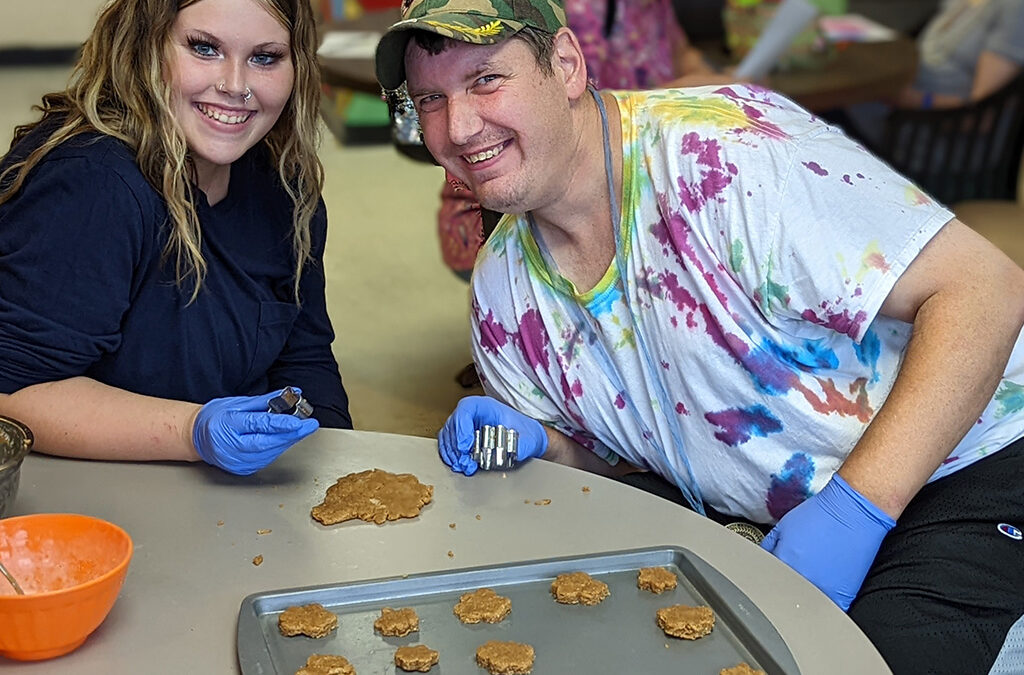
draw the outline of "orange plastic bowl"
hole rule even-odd
[[[0,560],[19,583],[26,595],[17,595],[6,579],[0,574],[0,655],[19,660],[41,660],[63,655],[76,649],[103,621],[112,607],[124,582],[133,548],[129,535],[119,527],[101,519],[75,514],[37,514],[0,520]]]

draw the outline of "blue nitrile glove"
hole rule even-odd
[[[788,512],[766,536],[761,546],[787,564],[820,589],[843,610],[847,610],[858,593],[885,536],[895,525],[895,521],[854,489],[837,473],[821,491]]]
[[[267,466],[292,445],[316,431],[319,425],[316,419],[300,419],[291,415],[268,413],[269,400],[284,390],[280,390],[260,396],[220,398],[209,401],[198,411],[193,428],[193,443],[201,459],[228,472],[239,475],[249,475]]]
[[[475,439],[475,430],[484,425],[501,426],[518,431],[517,452],[517,462],[544,455],[548,445],[548,438],[543,426],[539,422],[492,398],[485,396],[469,396],[460,400],[438,435],[439,453],[443,461],[454,471],[470,476],[478,470],[478,464],[471,456]]]

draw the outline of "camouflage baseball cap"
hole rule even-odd
[[[528,26],[551,33],[566,25],[566,19],[563,0],[404,0],[402,6],[402,19],[391,26],[379,42],[376,51],[376,72],[379,83],[386,89],[397,89],[405,80],[404,56],[411,30],[416,29],[428,31],[460,41],[477,44],[495,44],[501,42]]]

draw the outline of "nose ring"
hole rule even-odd
[[[247,102],[253,98],[253,94],[250,88],[246,85],[244,92],[241,96],[243,102]],[[221,80],[215,87],[217,91],[230,95],[227,90],[225,81]]]

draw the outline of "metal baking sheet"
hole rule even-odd
[[[477,675],[486,672],[475,664],[475,648],[489,640],[509,640],[531,644],[536,652],[533,674],[568,673],[677,673],[717,675],[721,669],[744,662],[771,675],[797,675],[799,671],[791,653],[768,619],[727,578],[686,548],[666,547],[551,559],[369,581],[264,592],[248,596],[241,604],[237,630],[237,652],[243,675],[294,674],[312,653],[343,655],[352,663],[359,675],[392,675],[402,672],[393,664],[394,650],[403,645],[424,644],[440,652],[440,662],[430,672],[434,675]],[[696,641],[668,638],[656,624],[656,610],[674,604],[709,605],[717,615],[713,633]],[[339,628],[325,638],[283,637],[277,628],[278,615],[289,606],[318,602],[339,616]],[[511,599],[512,613],[498,624],[463,625],[451,611],[462,593],[486,586]],[[584,571],[609,585],[611,595],[597,606],[561,605],[551,597],[549,586],[559,573]],[[420,631],[403,638],[382,637],[372,628],[383,607],[414,607],[420,619]],[[636,588],[637,569],[656,566],[668,567],[680,577],[678,588],[658,595]]]

